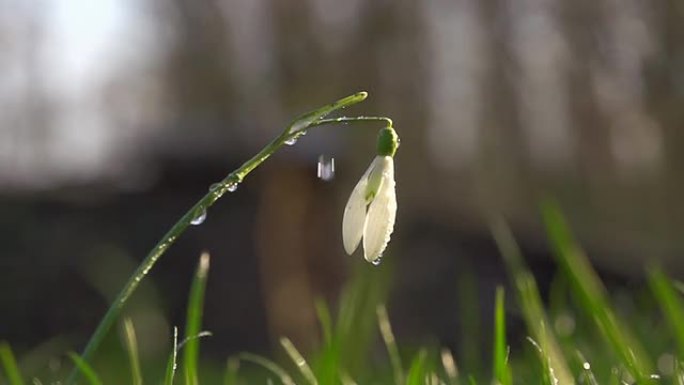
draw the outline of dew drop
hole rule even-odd
[[[379,256],[374,260],[370,262],[375,266],[379,266],[381,264],[382,258],[383,256],[381,255]]]
[[[293,146],[292,145],[296,144],[298,138],[294,137],[284,141],[284,145],[285,144],[289,146]]]
[[[223,195],[226,191],[228,192],[232,192],[236,191],[238,187],[238,183],[236,182],[232,182],[225,185],[221,183],[215,183],[211,185],[210,184],[209,191],[219,195],[216,197]]]
[[[290,132],[294,133],[300,131],[301,131],[307,127],[312,123],[311,120],[300,120],[290,127]]]
[[[194,226],[200,225],[206,220],[207,214],[206,210],[205,209],[201,209],[201,210],[190,222],[191,225],[196,225]]]
[[[324,181],[329,181],[333,179],[335,175],[335,161],[334,157],[329,156],[321,154],[318,159],[317,170],[317,177]]]

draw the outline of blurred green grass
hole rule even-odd
[[[322,333],[320,346],[304,355],[285,335],[280,339],[282,351],[273,359],[247,352],[228,357],[225,365],[202,360],[200,354],[201,338],[209,333],[202,331],[203,302],[209,269],[209,255],[202,255],[190,289],[184,338],[179,342],[176,328],[170,353],[158,362],[140,362],[134,324],[128,319],[123,321],[123,347],[120,352],[104,351],[93,364],[86,362],[74,353],[67,353],[82,375],[81,383],[96,384],[132,383],[138,385],[153,383],[197,385],[201,383],[233,385],[257,383],[269,383],[321,385],[386,384],[404,385],[435,384],[616,384],[684,384],[684,307],[679,283],[672,281],[657,265],[647,268],[648,291],[628,295],[630,306],[617,306],[573,236],[557,204],[551,201],[542,203],[542,216],[559,270],[545,303],[511,231],[503,220],[493,220],[491,230],[510,277],[509,297],[514,297],[526,325],[529,343],[511,346],[507,326],[506,293],[503,285],[497,288],[494,300],[494,330],[471,330],[476,334],[492,333],[491,362],[455,361],[449,349],[432,346],[404,346],[395,337],[385,304],[389,285],[389,275],[377,269],[360,268],[342,292],[337,309],[334,313],[323,300],[315,303]],[[34,373],[19,364],[9,344],[3,341],[0,345],[0,383],[12,385],[54,383],[65,373]],[[463,321],[472,328],[479,325],[476,318]],[[378,344],[384,345],[383,358],[378,358]],[[463,317],[479,317],[474,312],[462,312]]]

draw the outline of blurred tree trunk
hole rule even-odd
[[[587,207],[587,212],[577,213],[583,224],[596,224],[597,217],[620,201],[615,179],[615,166],[611,148],[611,139],[609,129],[610,123],[600,108],[595,81],[598,75],[597,71],[604,65],[599,44],[605,32],[602,28],[606,22],[600,1],[588,0],[561,0],[560,25],[563,30],[568,47],[570,61],[567,67],[567,78],[569,109],[575,136],[574,146],[579,172],[579,181],[585,180],[586,186],[580,184],[573,187],[571,193],[575,202],[579,201],[581,207]]]
[[[654,19],[652,24],[655,31],[656,40],[660,43],[656,52],[645,65],[645,75],[646,98],[650,112],[660,124],[663,134],[663,147],[665,163],[662,185],[666,195],[664,199],[664,216],[669,225],[665,229],[670,239],[677,240],[681,238],[679,230],[684,224],[684,207],[679,203],[684,195],[684,185],[681,180],[684,173],[684,97],[684,84],[682,77],[684,66],[684,4],[679,0],[660,0],[652,2]]]
[[[270,335],[276,340],[282,336],[288,337],[299,347],[305,350],[312,349],[318,340],[318,325],[313,306],[314,298],[309,272],[308,261],[310,257],[309,238],[319,236],[309,228],[307,220],[311,209],[313,187],[310,178],[303,174],[302,170],[289,167],[277,167],[263,177],[256,230],[257,250],[261,268],[260,279],[262,283],[265,306]]]
[[[510,5],[508,0],[483,0],[478,2],[484,29],[490,32],[485,37],[486,51],[488,66],[483,86],[481,116],[481,142],[478,178],[481,178],[480,187],[484,206],[502,212],[518,211],[531,196],[528,190],[529,185],[528,158],[526,154],[526,147],[520,121],[514,78],[517,73],[519,64],[514,61],[509,39],[513,21],[507,9]]]

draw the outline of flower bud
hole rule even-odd
[[[377,154],[380,156],[388,156],[393,157],[399,145],[399,138],[395,130],[391,126],[383,128],[379,131],[377,141]]]

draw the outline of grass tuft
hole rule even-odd
[[[650,384],[654,382],[651,376],[654,366],[649,359],[641,345],[633,336],[631,332],[624,323],[620,321],[612,310],[605,288],[590,264],[588,259],[575,240],[558,206],[555,202],[548,200],[542,204],[542,214],[549,239],[557,261],[570,282],[573,294],[579,299],[581,307],[589,317],[593,319],[613,350],[620,358],[632,377],[640,384]]]
[[[556,337],[548,326],[549,322],[543,307],[541,297],[535,281],[531,273],[525,265],[519,248],[508,226],[502,221],[493,221],[492,226],[492,233],[502,256],[507,266],[517,294],[528,329],[532,337],[530,339],[537,347],[540,360],[544,369],[542,374],[548,383],[554,379],[558,380],[560,384],[571,384],[575,383]]]

